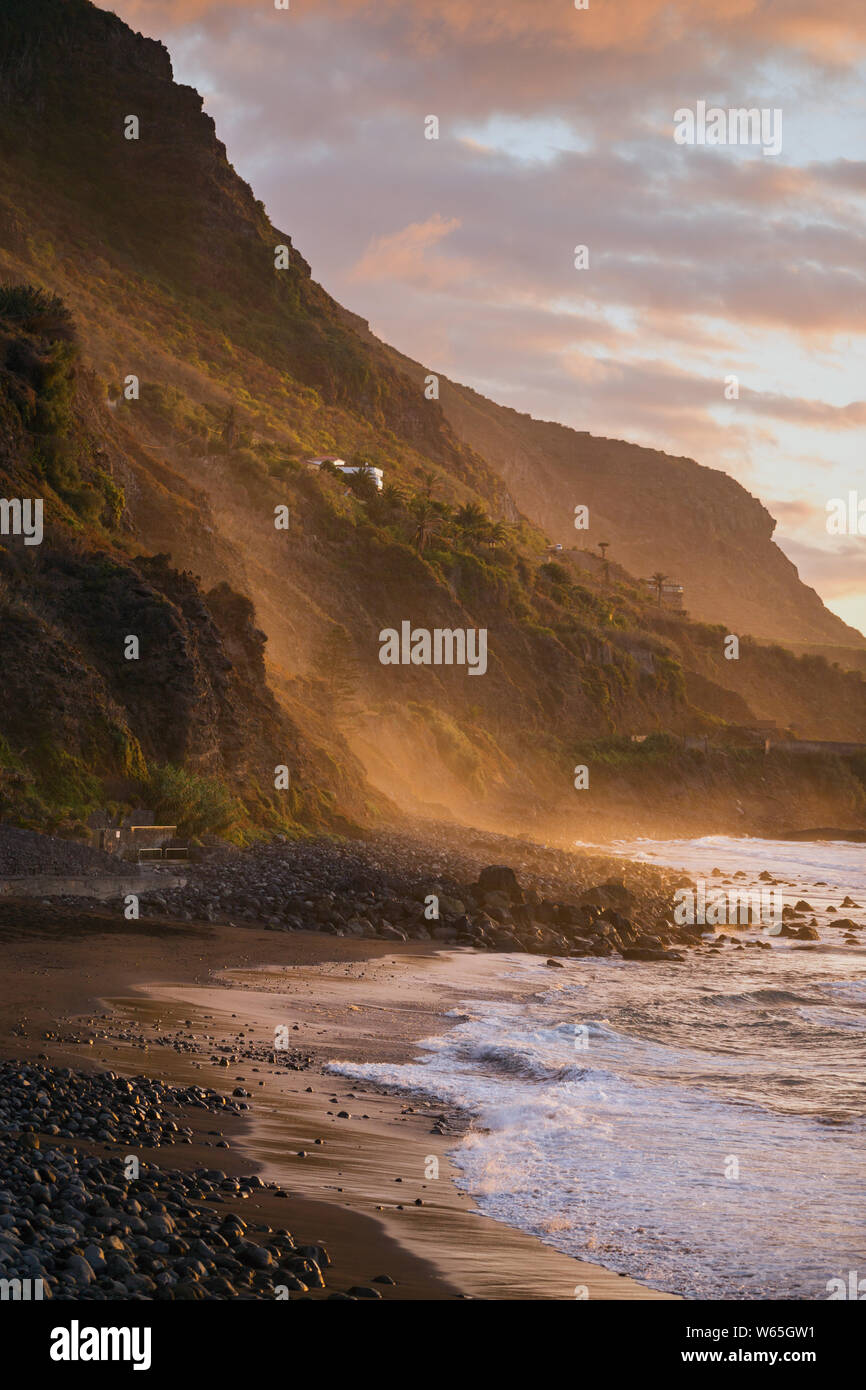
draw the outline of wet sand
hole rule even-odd
[[[156,1076],[165,1081],[249,1091],[249,1116],[223,1125],[229,1149],[215,1148],[206,1123],[193,1112],[184,1119],[196,1129],[193,1145],[158,1149],[152,1156],[161,1166],[216,1166],[230,1173],[254,1171],[288,1189],[289,1202],[265,1193],[244,1203],[244,1217],[289,1227],[298,1239],[327,1245],[343,1288],[388,1274],[396,1285],[377,1285],[385,1299],[667,1299],[667,1295],[557,1252],[535,1238],[477,1213],[471,1197],[456,1188],[447,1154],[471,1118],[421,1098],[383,1093],[373,1086],[324,1072],[329,1061],[407,1061],[418,1038],[439,1034],[449,1025],[443,1014],[466,999],[509,989],[506,958],[408,943],[392,943],[204,924],[144,921],[120,923],[106,913],[63,911],[32,904],[2,904],[0,935],[6,968],[0,992],[0,1042],[5,1057],[47,1056],[52,1063]],[[265,1060],[278,1027],[286,1028],[289,1052]],[[232,1047],[238,1060],[227,1068],[210,1059],[219,1047]]]

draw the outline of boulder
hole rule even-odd
[[[804,924],[799,927],[794,934],[798,940],[819,940],[820,936],[816,928],[810,925]]]
[[[450,896],[439,895],[439,914],[448,917],[460,917],[464,915],[466,910],[463,902],[459,899]]]
[[[264,1247],[243,1239],[238,1243],[237,1250],[239,1256],[242,1261],[253,1268],[260,1269],[268,1268],[273,1263],[271,1253]]]
[[[799,926],[783,923],[781,927],[771,928],[768,934],[776,935],[786,938],[802,940],[820,940],[819,934],[815,927],[805,924]]]
[[[480,871],[478,882],[474,890],[478,898],[482,900],[487,893],[500,892],[507,894],[510,902],[523,902],[523,894],[513,870],[507,866],[488,866]]]
[[[483,907],[494,919],[501,922],[511,920],[511,900],[505,892],[495,891],[483,894]]]
[[[93,1269],[88,1260],[74,1253],[67,1261],[66,1270],[77,1284],[88,1284],[94,1282],[96,1276]]]
[[[627,911],[635,905],[636,901],[635,895],[627,888],[621,880],[610,880],[585,891],[580,897],[579,902],[581,906],[595,906],[603,909],[610,908],[622,911]]]
[[[497,949],[503,951],[523,951],[523,945],[515,933],[505,928],[500,927],[495,930],[493,938]]]

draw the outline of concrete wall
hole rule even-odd
[[[187,880],[182,876],[159,873],[131,872],[127,875],[103,875],[81,876],[37,875],[11,877],[0,880],[0,897],[28,897],[78,896],[103,900],[120,895],[135,894],[139,896],[155,891],[183,885]]]

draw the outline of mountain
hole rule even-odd
[[[297,697],[278,704],[267,684],[264,659],[265,635],[256,627],[252,602],[222,581],[206,594],[193,574],[177,572],[165,555],[139,554],[117,483],[118,447],[91,374],[81,365],[73,320],[61,301],[42,290],[0,290],[0,481],[5,499],[41,499],[48,521],[41,544],[10,533],[0,545],[0,657],[4,696],[0,725],[0,813],[26,825],[86,834],[85,818],[98,807],[120,810],[131,802],[149,804],[167,821],[183,823],[188,830],[239,831],[258,823],[288,832],[307,825],[342,829],[346,811],[361,819],[370,811],[361,770],[346,749],[341,813],[323,790],[335,781],[332,755],[324,758],[316,742],[317,718]],[[279,796],[273,786],[276,765],[292,766],[292,784]],[[328,744],[340,741],[332,728]]]
[[[801,581],[794,565],[772,539],[776,523],[764,505],[727,474],[686,458],[538,420],[491,401],[471,389],[440,376],[440,398],[444,413],[459,439],[484,457],[500,476],[521,511],[561,545],[610,543],[609,555],[635,576],[648,577],[658,570],[683,587],[685,607],[696,620],[726,624],[728,631],[798,648],[815,647],[841,648],[857,662],[866,649],[866,638],[827,609],[816,592]],[[431,371],[392,350],[389,360],[419,382]],[[589,530],[575,532],[575,506],[589,507]]]
[[[743,640],[742,662],[724,659],[724,632],[666,612],[639,580],[665,557],[627,564],[625,531],[607,563],[580,547],[555,554],[528,506],[519,473],[542,467],[543,449],[527,444],[512,470],[497,439],[474,436],[453,404],[461,387],[428,401],[417,368],[377,340],[313,280],[309,263],[232,168],[197,92],[174,82],[167,50],[84,0],[5,0],[0,16],[0,483],[5,498],[43,498],[46,536],[40,547],[3,534],[0,657],[14,674],[13,699],[0,708],[0,814],[74,829],[103,805],[143,805],[221,834],[238,803],[243,831],[351,826],[409,810],[497,826],[614,826],[613,804],[682,825],[842,823],[862,815],[863,784],[855,767],[765,755],[744,730],[762,716],[814,738],[866,739],[866,686],[859,676]],[[658,455],[652,488],[658,511],[630,496],[634,481],[598,483],[612,513],[673,516],[674,504],[698,531],[738,508],[752,526],[754,586],[784,587],[797,612],[810,613],[809,592],[776,560],[764,511],[728,478],[692,464],[693,505],[684,504]],[[382,633],[403,627],[487,634],[487,670],[476,678],[464,665],[382,664]],[[385,486],[305,462],[325,454],[382,468]],[[575,800],[574,765],[587,758],[603,770],[588,797]],[[845,635],[817,601],[813,633],[845,650]],[[720,751],[698,772],[687,737],[710,738]],[[140,628],[148,637],[138,661],[126,663],[121,644]],[[706,535],[693,544],[719,561],[725,543]],[[290,794],[275,795],[273,771],[290,768]],[[513,415],[475,396],[485,420]]]

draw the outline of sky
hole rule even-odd
[[[518,410],[604,436],[626,439],[725,470],[762,499],[778,522],[775,538],[832,610],[866,633],[866,3],[849,0],[591,0],[579,10],[573,0],[292,0],[280,11],[272,0],[116,0],[113,9],[132,27],[167,44],[177,80],[198,88],[232,162],[334,297],[367,320],[378,336],[430,367]],[[767,113],[764,142],[734,142],[730,123],[711,115],[709,140],[680,142],[701,102],[707,111],[752,108]],[[845,530],[834,520],[845,501]]]

